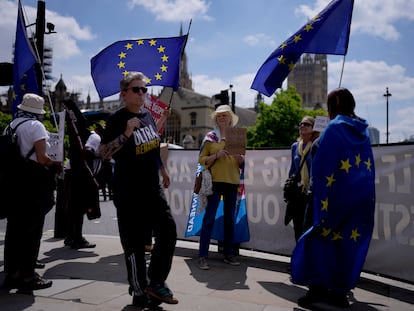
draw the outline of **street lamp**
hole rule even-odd
[[[386,144],[388,144],[389,140],[389,125],[388,127],[389,121],[389,112],[388,114],[389,108],[389,97],[393,95],[390,93],[389,92],[388,87],[386,87],[386,93],[382,95],[385,97],[386,97]]]

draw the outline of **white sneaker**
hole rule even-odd
[[[203,270],[208,270],[210,269],[210,265],[208,264],[207,259],[206,257],[200,257],[198,263],[199,268]]]

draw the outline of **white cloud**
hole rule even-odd
[[[342,85],[355,90],[354,95],[361,98],[365,104],[374,106],[379,104],[379,98],[383,103],[382,96],[388,86],[393,93],[393,98],[397,100],[406,100],[414,98],[414,77],[407,76],[405,73],[405,68],[399,65],[389,65],[383,61],[346,61],[344,68],[344,72],[342,81]],[[342,65],[342,61],[337,62],[328,62],[329,82],[331,88],[339,85],[340,76],[340,72]]]
[[[155,15],[156,20],[171,21],[178,21],[189,20],[193,18],[199,18],[207,20],[212,19],[207,14],[210,4],[203,0],[177,0],[173,1],[165,0],[154,0],[150,1],[144,0],[130,0],[129,4],[131,8],[132,7],[137,6],[141,6],[150,12]]]
[[[347,61],[345,64],[343,77],[341,85],[350,89],[354,96],[357,103],[357,113],[368,120],[371,125],[377,127],[382,134],[386,133],[386,99],[384,95],[387,86],[392,95],[389,99],[389,109],[388,107],[389,120],[390,142],[397,142],[414,133],[414,120],[413,116],[414,110],[412,107],[414,103],[414,77],[408,76],[406,74],[405,68],[400,65],[390,65],[382,61]],[[343,62],[329,62],[328,66],[329,76],[329,90],[339,86],[340,72]],[[385,136],[381,135],[381,142],[385,142]]]
[[[251,84],[256,73],[247,73],[242,75],[236,76],[231,79],[233,87],[232,89],[236,94],[236,106],[246,108],[250,108],[254,107],[254,102],[257,95],[257,91],[250,89]],[[216,77],[209,77],[206,75],[196,75],[192,77],[193,85],[195,92],[208,96],[212,96],[216,94],[221,93],[219,92],[229,87],[228,82]],[[272,100],[267,98],[266,102],[270,102]]]
[[[45,42],[47,43],[48,36],[53,36],[50,40],[53,44],[54,58],[59,59],[66,59],[81,54],[81,51],[78,45],[78,41],[87,41],[92,40],[96,37],[92,32],[89,26],[81,27],[73,17],[68,17],[62,16],[53,12],[46,10],[46,20],[51,22],[56,25],[55,29],[56,33],[45,36]]]
[[[243,38],[243,41],[247,43],[248,45],[256,47],[261,46],[269,46],[273,47],[276,46],[276,42],[272,39],[274,38],[270,36],[263,33],[258,33],[256,34],[248,35]]]
[[[384,94],[387,86],[392,94],[389,100],[389,122],[390,142],[397,142],[414,133],[414,108],[412,108],[414,101],[414,78],[406,75],[405,68],[399,65],[390,65],[382,61],[375,62],[371,61],[346,61],[341,86],[349,88],[354,95],[357,103],[357,113],[368,120],[371,125],[377,127],[381,134],[381,141],[385,143],[386,121],[386,107]],[[233,89],[236,93],[236,105],[243,108],[253,107],[257,92],[249,88],[256,73],[247,73],[232,78]],[[225,88],[227,82],[219,78],[202,75],[192,76],[194,90],[202,95],[212,96]],[[329,75],[328,90],[338,87],[342,65],[342,61],[329,61],[328,66]],[[264,97],[265,103],[272,103],[273,97]],[[283,87],[286,88],[286,82]]]
[[[45,14],[46,21],[56,25],[54,34],[44,35],[45,45],[52,46],[54,59],[66,59],[72,56],[80,55],[81,51],[78,45],[78,41],[94,39],[94,35],[88,26],[81,27],[74,18],[63,16],[51,11],[46,10]],[[0,55],[6,55],[11,57],[7,61],[12,60],[12,50],[15,37],[17,6],[15,3],[4,0],[0,0],[0,39],[2,43],[0,50]],[[31,24],[36,22],[37,9],[29,6],[24,6],[24,13],[26,24]],[[27,32],[29,37],[33,36],[35,31],[33,26],[28,28]]]

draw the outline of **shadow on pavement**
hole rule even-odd
[[[401,301],[412,304],[414,304],[414,293],[410,290],[377,281],[361,277],[357,285],[358,288],[366,290],[377,294],[395,299]]]
[[[124,258],[123,254],[118,254],[105,257],[101,257],[97,262],[65,262],[54,266],[44,272],[43,276],[48,279],[60,279],[64,278],[71,279],[80,279],[100,281],[111,282],[126,283],[126,269],[124,263]]]

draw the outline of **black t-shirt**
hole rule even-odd
[[[131,188],[132,187],[141,186],[145,187],[159,185],[159,169],[162,164],[160,156],[160,138],[153,118],[149,111],[144,109],[138,114],[130,112],[123,107],[108,118],[102,139],[102,143],[105,144],[113,140],[121,135],[125,132],[127,121],[134,117],[138,117],[140,121],[140,128],[136,128],[131,136],[113,156],[115,161],[114,176],[114,181],[115,185]]]

